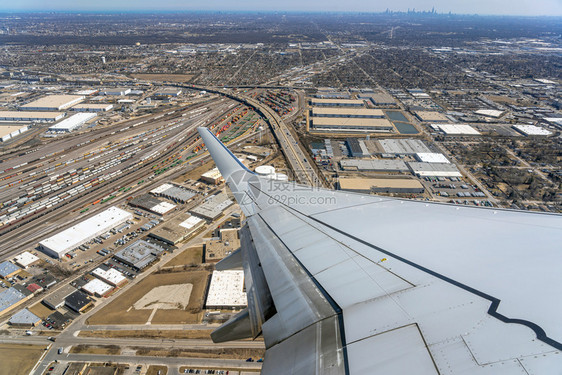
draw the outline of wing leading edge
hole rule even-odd
[[[206,129],[199,129],[205,143],[247,217],[241,253],[251,251],[256,258],[252,267],[245,266],[246,288],[267,289],[267,298],[249,300],[249,316],[263,310],[249,337],[262,332],[267,348],[263,373],[381,373],[388,374],[421,373],[485,374],[492,373],[557,373],[561,367],[562,329],[558,322],[562,310],[560,265],[562,257],[558,244],[562,236],[562,216],[502,210],[481,209],[346,193],[269,180],[257,176],[241,165],[234,155]],[[264,277],[247,280],[252,268]]]

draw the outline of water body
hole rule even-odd
[[[417,134],[419,133],[416,128],[412,125],[408,123],[398,122],[393,122],[394,125],[401,135],[402,134]]]
[[[387,117],[389,118],[400,134],[419,134],[416,128],[408,122],[408,120],[401,111],[384,111]]]
[[[397,121],[399,122],[408,123],[408,119],[404,116],[402,112],[398,111],[384,111],[387,117],[393,122]]]

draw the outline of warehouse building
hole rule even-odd
[[[419,162],[434,163],[450,163],[448,159],[441,153],[433,153],[429,152],[431,153],[416,153],[415,156],[416,160],[421,161]]]
[[[11,287],[7,289],[0,292],[0,314],[7,312],[14,308],[18,306],[25,301],[32,297],[33,293],[25,294],[14,287]]]
[[[15,265],[16,264],[24,269],[34,264],[40,260],[38,257],[31,253],[27,251],[23,253],[18,255],[14,258]]]
[[[190,237],[198,232],[204,226],[205,222],[204,220],[195,216],[185,215],[178,215],[171,220],[167,221],[152,231],[149,235],[150,236],[157,239],[172,245],[174,245]]]
[[[94,276],[106,283],[115,287],[119,287],[125,284],[127,281],[126,277],[120,272],[113,268],[109,268],[106,270],[100,267],[91,272]]]
[[[235,228],[229,228],[225,229],[219,229],[219,239],[212,239],[208,241],[205,245],[205,263],[216,262],[224,258],[229,255],[236,250],[240,248],[239,230]]]
[[[206,301],[206,309],[213,309],[242,308],[247,307],[247,296],[244,290],[244,272],[241,270],[228,270],[226,271],[213,271]]]
[[[93,301],[87,295],[82,292],[77,290],[65,299],[65,305],[74,311],[80,313],[82,312],[92,305],[93,305]]]
[[[351,191],[361,193],[388,193],[411,194],[419,194],[424,192],[424,187],[418,180],[412,179],[377,179],[355,178],[341,178],[338,183],[340,190]]]
[[[454,164],[448,163],[438,163],[416,162],[408,162],[408,165],[412,173],[420,177],[462,177],[462,175],[458,169]]]
[[[536,126],[532,125],[513,125],[512,127],[519,132],[527,136],[547,136],[552,135],[552,132],[541,127]]]
[[[345,159],[340,161],[340,166],[345,170],[353,170],[371,172],[408,172],[409,169],[405,162],[401,160],[384,159],[361,160],[351,159]]]
[[[41,323],[42,319],[31,312],[26,308],[21,310],[13,315],[9,320],[9,323],[11,326],[23,328],[31,328],[36,326]]]
[[[65,116],[65,112],[40,112],[18,111],[0,111],[0,121],[7,121],[30,122],[53,122],[57,121],[61,119]]]
[[[156,91],[154,95],[156,96],[169,97],[177,97],[181,95],[182,94],[182,90],[181,88],[167,87],[168,88],[163,88]]]
[[[160,215],[164,215],[169,212],[175,209],[176,205],[166,202],[164,202],[148,194],[144,194],[134,198],[130,202],[129,200],[129,205],[140,208],[147,211]]]
[[[97,117],[97,113],[77,113],[66,119],[50,127],[49,126],[49,130],[55,132],[68,133],[83,125],[87,122]]]
[[[76,105],[71,108],[72,111],[87,112],[105,112],[109,111],[113,109],[113,104],[103,104],[99,103],[101,104],[80,104]]]
[[[166,183],[150,191],[150,193],[156,196],[161,196],[171,200],[177,203],[186,203],[190,201],[197,194],[190,190],[173,184]]]
[[[435,111],[415,111],[414,113],[415,115],[420,121],[425,122],[446,122],[451,121],[445,115],[439,112]]]
[[[316,107],[311,109],[310,114],[313,117],[343,118],[384,118],[384,112],[379,109],[373,109],[360,107],[356,108],[340,108],[320,107]]]
[[[131,93],[131,89],[129,88],[110,88],[103,90],[103,92],[104,95],[115,96],[123,96],[127,95]]]
[[[428,153],[432,151],[420,140],[414,139],[382,139],[377,141],[381,147],[386,154],[401,155],[412,155],[418,153]]]
[[[5,142],[18,136],[28,131],[28,126],[23,126],[19,124],[10,124],[12,125],[4,124],[0,124],[0,140],[1,142]]]
[[[222,215],[223,211],[235,203],[229,199],[227,195],[223,193],[220,193],[207,198],[204,203],[196,207],[189,212],[192,214],[211,221],[216,219]]]
[[[310,105],[316,107],[364,107],[365,105],[364,100],[354,99],[344,99],[322,98],[312,98],[309,102]]]
[[[92,279],[81,288],[84,292],[90,295],[93,295],[100,298],[105,296],[113,290],[112,286],[104,282],[99,279]]]
[[[102,234],[106,233],[115,227],[133,218],[132,214],[116,207],[110,207],[110,208],[59,233],[40,242],[39,245],[40,249],[48,255],[57,258],[61,258],[68,252],[76,248]]]
[[[482,109],[474,112],[475,114],[486,117],[497,118],[501,117],[504,112],[499,110]]]
[[[55,310],[63,306],[67,297],[78,290],[72,286],[67,284],[47,297],[42,300],[43,304],[52,309]]]
[[[446,135],[481,135],[478,131],[469,125],[465,124],[432,124],[431,127],[436,130],[440,131]]]
[[[392,124],[389,120],[382,118],[344,118],[322,117],[309,117],[309,129],[311,132],[328,133],[387,133],[392,132],[394,128]]]
[[[374,106],[385,107],[393,107],[397,106],[395,99],[391,95],[381,92],[375,92],[371,93],[362,93],[358,95],[358,99],[369,100]]]
[[[4,279],[7,279],[12,277],[16,275],[21,269],[21,268],[14,264],[8,261],[3,261],[5,262],[0,263],[0,277]]]
[[[85,99],[85,97],[81,95],[49,95],[24,105],[19,108],[23,110],[34,111],[59,111],[70,107],[79,103]]]
[[[350,155],[357,158],[367,157],[371,156],[363,140],[359,140],[356,138],[347,138],[346,140],[346,144],[348,148]]]
[[[141,270],[145,268],[150,264],[158,259],[164,249],[152,243],[143,240],[139,240],[114,254],[114,258],[138,270]]]
[[[225,181],[217,167],[212,169],[202,174],[200,180],[206,183],[217,185]]]

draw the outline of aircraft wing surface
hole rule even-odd
[[[278,181],[257,175],[250,171],[207,129],[199,128],[202,138],[246,216],[246,221],[241,231],[241,250],[217,264],[218,270],[243,266],[249,307],[213,333],[212,340],[221,341],[263,335],[267,349],[262,374],[562,374],[562,245],[562,216],[558,215],[451,205],[334,191]]]

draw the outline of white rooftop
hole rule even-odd
[[[223,307],[242,307],[247,306],[247,298],[246,294],[243,290],[244,284],[244,274],[242,270],[229,270],[225,271],[213,271],[206,302],[206,308]]]
[[[513,128],[525,134],[526,135],[536,135],[547,136],[552,134],[553,133],[548,130],[544,129],[544,128],[533,125],[513,125]]]
[[[448,135],[481,135],[478,131],[469,125],[465,124],[432,124],[432,128],[438,129],[442,131]]]
[[[450,163],[448,159],[441,153],[416,153],[416,157],[422,162],[435,163]]]
[[[166,202],[162,202],[157,205],[153,206],[150,210],[157,213],[162,215],[172,210],[176,207],[176,205]]]
[[[68,118],[63,120],[57,124],[50,127],[49,129],[54,130],[60,130],[71,131],[77,127],[90,120],[98,116],[96,113],[91,113],[85,112],[87,113],[79,113],[75,114]]]
[[[114,285],[118,285],[121,283],[126,280],[125,276],[120,272],[112,268],[111,268],[106,271],[100,268],[97,268],[92,272],[94,276],[98,277]]]
[[[182,228],[183,227],[187,229],[190,229],[197,225],[204,220],[195,216],[190,216],[188,219],[179,224]]]
[[[165,183],[150,191],[150,193],[155,194],[155,195],[160,194],[169,189],[173,187],[174,186],[168,183]]]
[[[83,290],[91,294],[103,295],[113,288],[112,287],[112,286],[104,282],[99,279],[93,279],[90,281],[82,287]]]
[[[39,260],[39,258],[31,253],[27,251],[23,253],[18,255],[14,258],[14,262],[22,267],[26,268],[31,264]]]
[[[501,116],[503,112],[504,111],[496,110],[483,109],[475,111],[475,114],[484,116],[488,117],[492,117],[497,118]]]
[[[40,242],[39,244],[59,254],[63,254],[70,249],[80,246],[85,240],[90,239],[98,235],[115,227],[128,219],[132,218],[132,214],[116,207],[111,207],[106,210],[67,229],[59,233]]]

